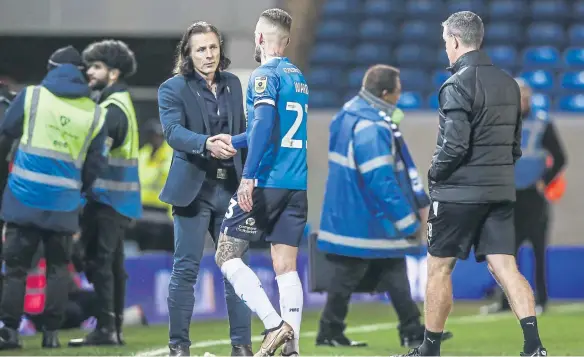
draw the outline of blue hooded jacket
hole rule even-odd
[[[420,243],[408,238],[416,233],[420,225],[417,215],[404,191],[403,187],[411,187],[409,180],[406,182],[405,166],[396,153],[396,145],[387,114],[375,108],[362,98],[358,96],[348,102],[336,116],[330,125],[329,168],[317,245],[320,250],[332,254],[369,259],[399,257],[412,253],[420,253]]]
[[[16,198],[7,185],[4,191],[0,216],[6,222],[26,226],[32,226],[56,232],[73,233],[79,230],[79,211],[62,212],[42,210],[22,203]],[[49,71],[41,85],[57,96],[68,98],[90,97],[90,90],[83,74],[78,68],[70,64],[63,64]],[[4,120],[0,124],[0,135],[4,135],[19,141],[23,133],[26,90],[25,88],[16,97],[6,112]],[[92,162],[100,166],[100,160],[95,158],[101,155],[106,135],[106,130],[102,130],[90,145],[85,163]],[[86,180],[85,167],[84,168],[84,181]]]

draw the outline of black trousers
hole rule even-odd
[[[97,296],[94,291],[88,291],[78,290],[68,294],[64,315],[64,320],[60,329],[76,329],[80,328],[82,323],[89,318],[98,314],[98,305]],[[28,315],[27,317],[34,323],[37,330],[39,330],[43,328],[46,322],[46,317],[45,313],[37,315]]]
[[[327,300],[320,321],[320,334],[329,337],[335,337],[343,333],[346,326],[344,322],[347,315],[351,296],[359,284],[365,277],[368,271],[375,271],[378,275],[379,282],[377,291],[388,293],[398,317],[400,324],[399,328],[400,332],[420,325],[420,312],[416,304],[412,299],[409,282],[407,275],[407,268],[405,258],[367,260],[327,254],[327,258],[335,267],[327,295]]]
[[[58,330],[62,325],[68,292],[68,276],[69,272],[67,268],[71,255],[71,235],[46,230],[34,227],[24,226],[8,223],[6,227],[6,241],[3,248],[3,254],[6,265],[6,269],[0,306],[0,318],[8,328],[18,329],[23,314],[24,300],[26,289],[26,279],[32,263],[33,257],[37,251],[39,244],[43,243],[47,267],[47,279],[45,313],[46,330]]]
[[[515,217],[516,252],[524,242],[530,242],[534,250],[535,264],[536,305],[546,305],[548,298],[546,280],[546,250],[548,243],[549,209],[549,205],[545,197],[534,188],[522,190],[518,190],[516,194]],[[501,293],[503,308],[509,308],[509,304],[505,295]]]
[[[97,299],[98,312],[96,316],[98,328],[105,328],[111,330],[121,328],[122,324],[127,276],[124,264],[124,252],[123,243],[126,232],[131,220],[115,211],[112,207],[91,201],[85,208],[81,220],[81,232],[80,243],[85,247],[86,273],[88,280],[93,284]]]

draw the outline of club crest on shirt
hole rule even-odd
[[[259,94],[263,93],[266,89],[267,83],[267,77],[265,76],[261,76],[263,77],[256,77],[254,83],[254,88],[255,92]]]

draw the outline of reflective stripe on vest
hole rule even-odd
[[[121,214],[131,218],[139,218],[142,210],[140,195],[140,186],[138,170],[138,159],[139,155],[138,150],[138,130],[136,116],[129,92],[114,92],[100,104],[103,109],[113,104],[120,108],[126,116],[128,124],[126,135],[121,146],[110,151],[108,158],[108,165],[107,169],[100,173],[98,178],[93,185],[92,196],[97,201],[109,205]]]
[[[8,182],[8,186],[18,200],[33,207],[54,211],[70,211],[78,208],[81,204],[81,171],[90,143],[100,130],[103,124],[103,111],[88,98],[73,99],[57,97],[48,90],[40,86],[26,88],[24,132],[21,138]]]

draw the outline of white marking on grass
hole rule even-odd
[[[448,319],[447,325],[456,325],[472,323],[483,323],[508,319],[516,317],[511,313],[499,313],[490,315],[473,315],[453,317]],[[376,324],[369,324],[346,328],[346,332],[350,334],[355,334],[380,331],[387,330],[391,330],[397,328],[398,323],[378,323]],[[584,304],[580,304],[576,303],[550,307],[548,311],[562,314],[574,312],[584,311]],[[219,340],[211,340],[196,342],[191,345],[191,349],[229,345],[232,343],[229,339],[223,339]],[[137,354],[134,356],[161,356],[168,355],[169,351],[168,347],[164,347],[145,351]],[[308,331],[301,333],[301,338],[313,338],[317,336],[317,331]],[[252,336],[252,342],[261,342],[264,337],[258,336]]]

